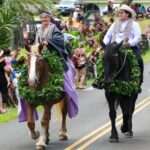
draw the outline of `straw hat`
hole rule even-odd
[[[133,19],[135,17],[135,13],[133,9],[129,6],[125,4],[124,4],[119,8],[119,12],[120,10],[124,10],[130,13],[131,13]]]

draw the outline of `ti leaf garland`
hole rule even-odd
[[[125,49],[127,50],[122,51],[127,54],[127,61],[129,62],[130,68],[130,79],[132,80],[128,81],[118,80],[117,79],[113,80],[113,81],[108,88],[109,93],[110,92],[114,92],[122,95],[126,95],[130,96],[133,93],[137,93],[140,87],[140,69],[138,65],[138,61],[137,61],[136,57],[132,51],[133,50],[129,50]],[[99,84],[103,84],[104,76],[103,58],[103,55],[104,54],[100,53],[99,58],[97,62],[97,68],[98,78]]]
[[[18,82],[19,87],[18,85],[19,94],[22,100],[26,100],[28,103],[37,105],[46,103],[50,101],[54,102],[52,101],[58,100],[59,97],[60,99],[61,93],[63,90],[64,72],[62,64],[59,56],[57,56],[57,54],[53,52],[46,51],[42,54],[44,58],[50,64],[51,68],[49,75],[50,79],[49,82],[44,85],[43,89],[38,91],[35,89],[28,86],[27,81],[28,77],[27,66],[26,64],[24,65],[20,76]]]

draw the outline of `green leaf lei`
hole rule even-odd
[[[129,62],[130,68],[130,79],[132,80],[128,81],[114,79],[113,81],[108,88],[109,93],[110,92],[114,92],[122,95],[126,95],[129,96],[134,93],[137,93],[140,87],[140,69],[138,65],[138,61],[137,61],[136,57],[132,51],[133,50],[131,50],[126,49],[122,51],[127,54],[127,61]],[[103,55],[104,54],[100,53],[99,58],[96,64],[97,64],[97,70],[99,82],[101,85],[104,79],[104,74],[103,59]]]
[[[50,101],[55,102],[53,101],[58,100],[59,97],[60,99],[61,93],[63,90],[64,72],[62,64],[59,56],[56,55],[56,53],[47,51],[44,51],[42,55],[46,61],[50,64],[51,68],[49,75],[50,79],[48,83],[45,84],[42,90],[37,90],[28,86],[27,82],[28,76],[27,68],[27,64],[24,65],[21,72],[21,76],[19,77],[18,84],[19,82],[18,86],[19,94],[22,100],[26,100],[28,103],[33,104],[39,105],[40,104],[46,103]]]

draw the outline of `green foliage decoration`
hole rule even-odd
[[[127,50],[127,49],[122,51],[127,54],[127,60],[129,64],[130,68],[130,81],[126,81],[122,80],[114,79],[112,83],[108,86],[108,91],[111,92],[117,93],[122,95],[126,95],[129,96],[134,93],[137,93],[140,87],[140,69],[138,65],[138,61],[137,61],[136,57],[132,51],[133,50]],[[103,58],[103,53],[100,53],[99,58],[97,62],[97,66],[98,80],[99,84],[103,86],[104,77],[104,73]]]
[[[28,77],[27,64],[24,65],[22,70],[21,75],[19,78],[18,83],[19,94],[22,100],[26,100],[28,103],[37,105],[46,103],[52,101],[50,102],[54,102],[59,99],[62,93],[63,89],[64,76],[64,72],[63,68],[62,63],[59,56],[57,56],[57,54],[53,52],[46,51],[42,54],[44,58],[50,65],[49,81],[43,86],[42,90],[37,90],[34,88],[28,86],[27,81]]]

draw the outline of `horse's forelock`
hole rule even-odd
[[[31,52],[35,54],[40,54],[40,52],[39,45],[41,44],[35,44],[37,45],[32,45],[31,48]]]

